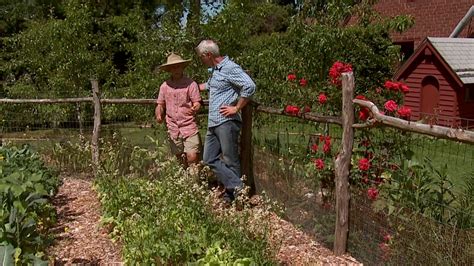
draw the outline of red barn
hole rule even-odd
[[[402,52],[409,57],[422,41],[428,36],[435,37],[449,37],[453,30],[474,4],[474,0],[455,0],[451,1],[447,0],[379,0],[374,6],[375,10],[385,17],[392,17],[398,15],[410,15],[415,19],[415,23],[413,27],[402,33],[394,32],[391,35],[393,42],[401,47]],[[470,38],[474,37],[474,20],[471,19],[457,37],[464,38]]]
[[[410,88],[410,92],[405,95],[405,105],[412,109],[412,115],[411,120],[423,120],[430,123],[446,126],[469,128],[474,127],[474,38],[434,38],[428,37],[420,44],[415,52],[398,70],[394,79],[405,82]]]

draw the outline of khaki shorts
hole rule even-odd
[[[177,139],[173,139],[169,136],[169,141],[171,149],[171,152],[176,155],[178,155],[184,153],[192,153],[190,152],[200,153],[201,147],[201,141],[200,136],[198,131],[197,133],[186,138],[178,137]]]

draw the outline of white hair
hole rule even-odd
[[[196,48],[197,53],[199,54],[210,53],[214,56],[216,57],[220,55],[219,48],[217,44],[212,40],[202,40]]]

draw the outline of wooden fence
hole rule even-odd
[[[335,160],[336,214],[334,253],[340,255],[346,252],[349,226],[349,202],[350,198],[349,185],[349,175],[354,137],[354,129],[357,129],[382,125],[432,136],[467,143],[474,144],[474,132],[465,130],[418,123],[380,114],[376,105],[371,102],[357,99],[353,99],[354,91],[354,77],[352,72],[342,74],[343,105],[342,106],[342,117],[326,116],[320,116],[314,113],[305,113],[297,115],[300,119],[317,122],[336,124],[342,126],[342,145]],[[149,105],[156,104],[156,99],[101,99],[98,82],[92,79],[92,97],[53,99],[0,99],[0,104],[10,103],[19,104],[29,103],[42,104],[73,103],[89,102],[94,104],[94,123],[91,144],[93,168],[95,174],[100,163],[99,144],[101,125],[101,105],[106,104],[142,104]],[[251,188],[251,193],[255,193],[255,186],[253,168],[252,121],[254,112],[259,112],[277,115],[287,115],[283,109],[272,108],[259,105],[252,101],[242,111],[241,153],[241,160],[242,174],[246,175],[248,184]],[[361,124],[354,124],[354,103],[368,108],[372,113],[372,118]],[[208,105],[208,101],[204,101],[204,106]]]

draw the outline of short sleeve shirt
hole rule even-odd
[[[157,104],[161,104],[165,106],[166,110],[166,122],[169,134],[171,138],[176,139],[179,137],[186,138],[193,135],[198,132],[198,127],[196,122],[195,115],[185,114],[190,111],[193,103],[201,101],[201,97],[199,91],[198,84],[189,78],[183,78],[178,81],[167,80],[161,85],[157,101]]]

